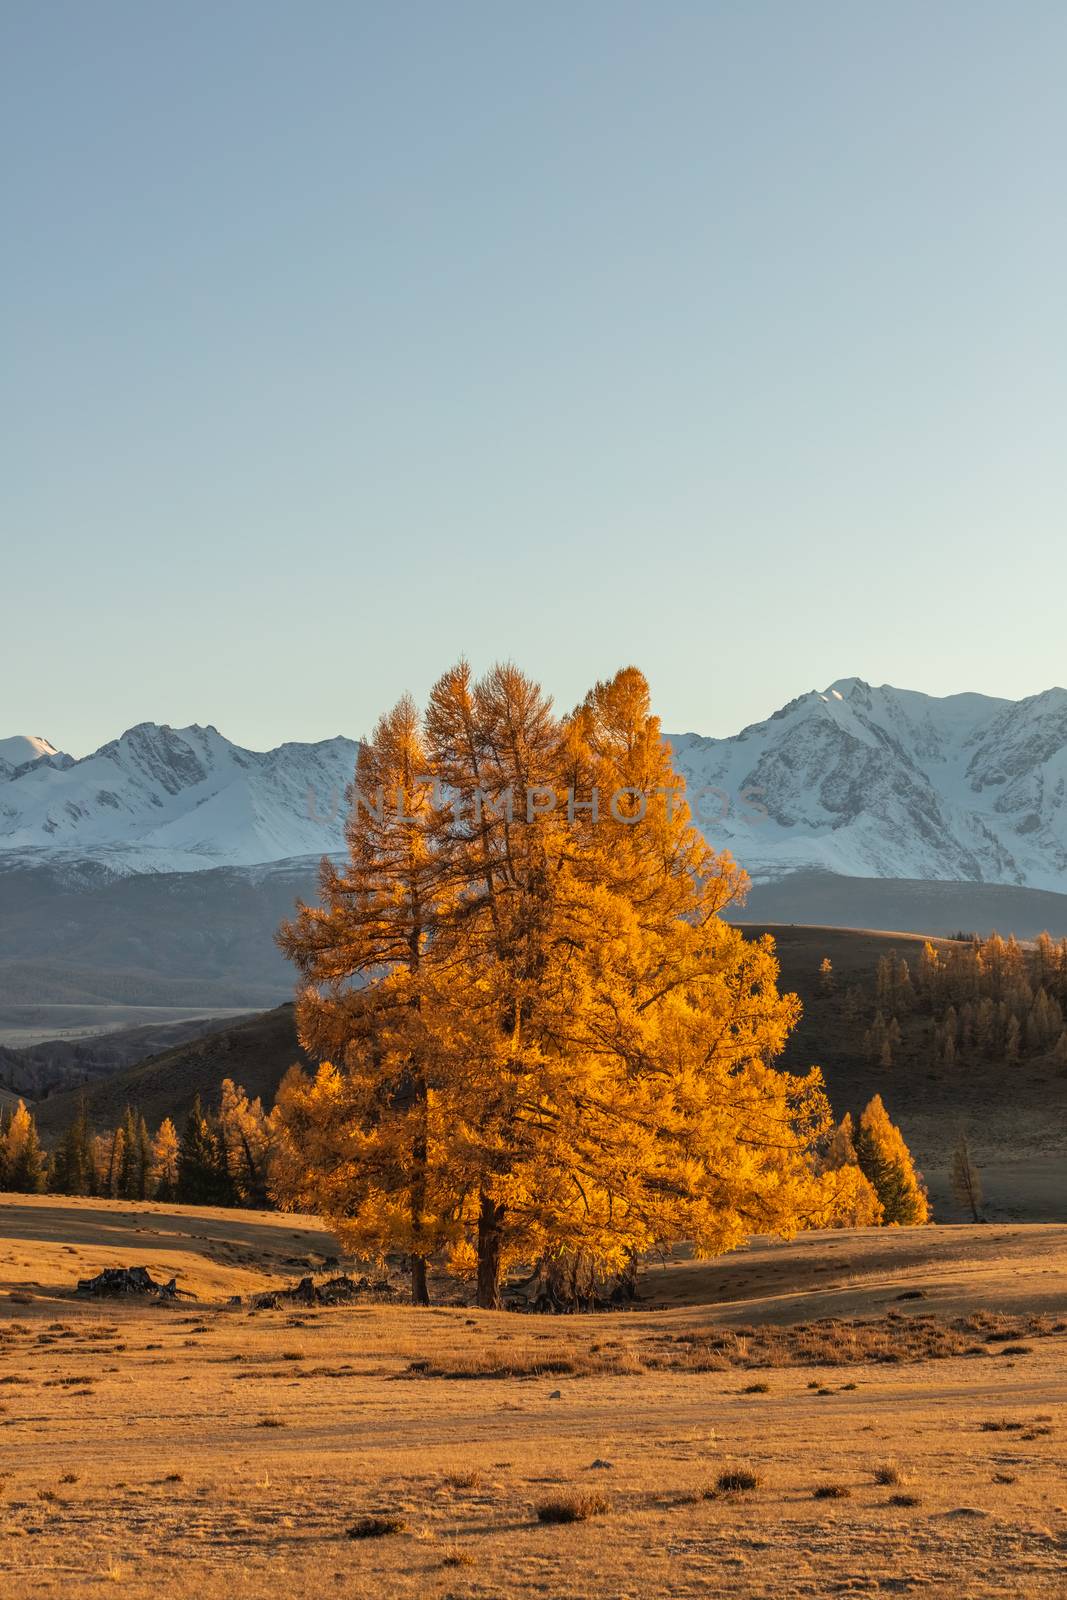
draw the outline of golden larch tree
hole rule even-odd
[[[779,994],[773,943],[745,938],[721,913],[744,894],[745,878],[729,857],[713,853],[693,825],[642,675],[631,667],[595,687],[573,714],[557,718],[539,686],[508,664],[475,681],[463,662],[434,686],[424,724],[406,700],[362,750],[348,833],[349,866],[323,869],[321,906],[303,908],[280,938],[305,978],[296,1009],[301,1042],[323,1064],[313,1081],[294,1073],[283,1086],[276,1114],[275,1193],[323,1212],[352,1247],[407,1250],[419,1299],[419,1264],[438,1249],[476,1265],[480,1305],[498,1305],[502,1275],[511,1263],[585,1261],[604,1273],[626,1271],[638,1256],[688,1237],[702,1256],[731,1248],[753,1233],[829,1224],[854,1203],[858,1169],[815,1170],[812,1153],[831,1125],[819,1071],[791,1076],[773,1065],[800,1013],[796,996]],[[368,807],[369,791],[391,803]]]

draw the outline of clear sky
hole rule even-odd
[[[38,733],[78,755],[137,721],[210,722],[247,745],[364,732],[405,687],[420,695],[460,652],[480,667],[511,655],[569,706],[594,679],[633,659],[648,672],[667,727],[723,734],[845,674],[943,694],[967,688],[1017,697],[1062,681],[1067,555],[1067,9],[1062,0],[579,0],[421,0],[185,0],[180,4],[1,0],[2,221],[0,734]]]

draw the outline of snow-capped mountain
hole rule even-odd
[[[222,866],[246,866],[333,851],[342,847],[344,789],[353,777],[357,744],[341,737],[314,744],[287,743],[267,752],[254,752],[233,744],[211,726],[178,729],[145,722],[81,760],[61,756],[45,741],[17,739],[0,741],[0,753],[43,746],[16,767],[5,754],[0,776],[0,850],[20,856],[27,852],[100,860],[117,872],[182,872]]]
[[[691,805],[711,843],[729,848],[757,881],[811,869],[865,878],[963,880],[1067,891],[1067,692],[1058,687],[1016,703],[970,693],[940,698],[848,678],[794,700],[770,717],[730,738],[710,739],[691,734],[671,737],[677,765],[686,777]]]
[[[966,693],[941,699],[849,678],[799,698],[733,737],[669,736],[696,817],[712,845],[729,848],[757,882],[815,870],[851,877],[988,883],[1067,892],[1067,691],[1057,689],[1017,702]],[[287,743],[265,753],[242,749],[210,727],[175,729],[146,723],[75,762],[42,739],[0,740],[0,865],[24,859],[94,863],[117,873],[175,873],[225,866],[256,866],[343,849],[344,791],[354,772],[357,744],[341,737],[314,744]]]

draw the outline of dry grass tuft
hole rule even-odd
[[[848,1486],[841,1483],[828,1483],[817,1486],[813,1492],[813,1498],[821,1500],[839,1500],[851,1497],[851,1490]]]
[[[704,1492],[707,1499],[718,1495],[728,1495],[752,1492],[757,1490],[763,1485],[763,1476],[754,1469],[746,1466],[738,1466],[724,1471],[719,1474],[712,1489]]]
[[[449,1568],[470,1568],[477,1564],[475,1556],[470,1552],[458,1546],[451,1546],[442,1557],[442,1566]]]
[[[410,1361],[398,1376],[402,1378],[440,1378],[458,1380],[503,1379],[538,1377],[636,1376],[647,1369],[630,1351],[557,1346],[554,1350],[541,1351],[516,1349],[508,1352],[477,1349],[469,1351],[442,1354],[435,1359],[419,1358]]]
[[[757,1394],[765,1394],[770,1392],[770,1384],[763,1381],[749,1384],[743,1387],[740,1392],[744,1395]]]
[[[605,1494],[595,1491],[582,1491],[572,1495],[549,1499],[538,1505],[536,1511],[538,1520],[545,1524],[566,1524],[584,1521],[592,1517],[607,1514],[610,1510],[610,1502]]]
[[[1046,1315],[1008,1316],[987,1311],[953,1319],[890,1312],[878,1318],[849,1320],[830,1317],[791,1326],[761,1324],[711,1330],[707,1333],[681,1334],[648,1358],[648,1366],[698,1372],[741,1368],[838,1367],[859,1363],[900,1364],[964,1356],[977,1357],[989,1355],[988,1344],[1003,1343],[1004,1353],[1025,1354],[1033,1347],[1018,1344],[1020,1336],[1047,1337],[1064,1330]]]
[[[921,1503],[919,1496],[912,1493],[899,1493],[890,1496],[888,1500],[888,1505],[905,1508],[918,1507]]]
[[[902,1468],[896,1462],[888,1461],[875,1466],[873,1474],[874,1482],[881,1486],[897,1486],[907,1482],[907,1478]]]

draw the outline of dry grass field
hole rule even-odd
[[[249,1310],[252,1292],[289,1282],[333,1252],[331,1238],[308,1219],[115,1202],[4,1196],[0,1214],[0,1596],[341,1597],[743,1597],[911,1593],[931,1598],[1064,1596],[1067,1585],[1067,1226],[958,1227],[808,1235],[789,1245],[764,1241],[717,1263],[674,1262],[648,1271],[638,1307],[617,1313],[557,1318],[371,1303],[346,1308]],[[175,1307],[74,1301],[75,1279],[116,1264],[143,1264],[198,1296]]]

